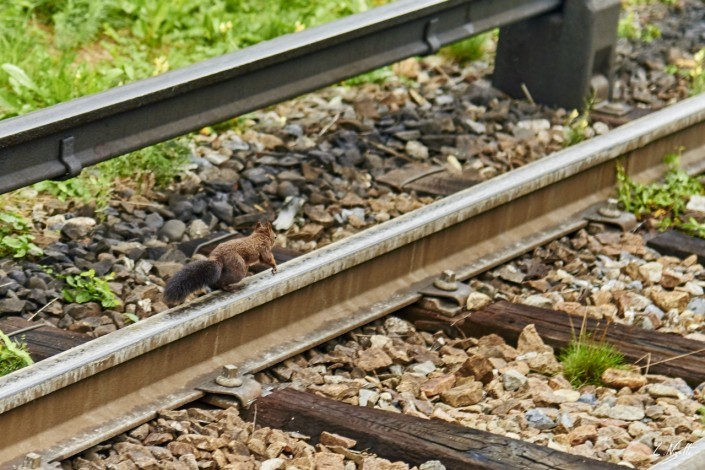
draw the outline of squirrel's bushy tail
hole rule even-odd
[[[178,304],[184,301],[189,294],[201,288],[214,285],[220,279],[222,266],[213,260],[198,260],[188,264],[168,280],[163,295],[164,301],[170,306]]]

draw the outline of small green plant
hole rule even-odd
[[[91,269],[76,275],[57,275],[60,279],[64,279],[68,286],[62,290],[62,294],[65,300],[69,302],[82,303],[93,301],[100,302],[103,308],[110,308],[121,304],[121,302],[111,290],[108,281],[113,279],[115,273],[111,273],[102,278],[95,276],[95,270]]]
[[[653,24],[647,24],[642,26],[636,16],[634,11],[630,10],[618,20],[618,36],[627,39],[649,43],[656,39],[661,37],[661,31],[659,27]]]
[[[692,64],[691,66],[687,66],[679,67],[678,65],[672,64],[667,65],[664,69],[667,73],[684,78],[689,82],[689,94],[692,96],[705,92],[705,48],[703,48],[694,54]]]
[[[588,333],[581,333],[580,338],[573,338],[568,345],[559,355],[559,360],[564,366],[564,376],[576,387],[587,384],[602,385],[601,376],[608,368],[617,368],[623,365],[624,357],[612,345],[593,339]]]
[[[696,410],[696,414],[698,414],[700,419],[701,424],[705,424],[705,406],[702,406]]]
[[[567,123],[564,129],[565,140],[564,145],[568,147],[579,143],[590,137],[590,110],[592,107],[592,99],[586,105],[583,111],[579,113],[577,109],[572,110],[568,117]]]
[[[656,224],[660,229],[677,228],[697,236],[705,238],[705,225],[692,217],[685,219],[683,215],[690,196],[705,194],[705,188],[699,180],[690,176],[680,168],[680,153],[675,153],[667,156],[664,161],[668,167],[662,182],[647,184],[642,184],[634,181],[629,177],[621,164],[617,164],[617,196],[624,209],[635,214],[639,220],[648,217],[655,220]]]
[[[350,87],[364,85],[362,84],[373,83],[380,84],[395,76],[391,66],[383,66],[383,67],[352,77],[343,81],[342,85]]]
[[[492,45],[498,36],[498,29],[491,32],[471,37],[454,43],[441,49],[440,54],[453,60],[461,64],[485,58]]]
[[[30,222],[19,214],[12,212],[0,212],[0,257],[11,256],[17,258],[21,258],[29,255],[39,256],[43,254],[42,250],[31,241],[35,238],[29,233],[32,227]]]
[[[6,375],[14,371],[33,364],[33,360],[27,351],[27,345],[20,342],[15,342],[0,330],[0,376]]]
[[[133,313],[125,312],[126,313],[122,313],[122,316],[125,321],[125,323],[129,325],[129,324],[136,323],[139,321],[139,317],[137,314]]]
[[[701,48],[694,56],[695,66],[688,72],[691,80],[691,95],[696,95],[705,92],[705,48]]]

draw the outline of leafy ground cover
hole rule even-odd
[[[705,193],[705,188],[698,178],[688,175],[680,166],[679,154],[669,154],[665,159],[667,170],[662,181],[648,184],[642,184],[631,179],[621,165],[617,165],[617,193],[619,201],[626,210],[635,214],[639,220],[645,220],[652,226],[661,230],[672,228],[678,229],[698,237],[705,238],[705,220],[699,211],[688,204],[695,198],[702,197]]]
[[[254,0],[216,0],[209,2],[194,0],[22,0],[4,5],[0,23],[0,118],[5,118],[158,74],[243,48],[259,42],[371,8],[383,0],[330,0],[311,2],[299,0],[280,0],[265,2]]]
[[[14,341],[0,330],[0,376],[6,375],[21,368],[32,364],[33,362],[27,350],[26,344]]]

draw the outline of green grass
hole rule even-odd
[[[593,340],[588,334],[582,334],[580,338],[571,340],[567,347],[560,353],[558,358],[564,367],[563,374],[576,388],[586,384],[602,385],[601,376],[608,368],[620,367],[624,362],[623,356],[611,345]]]
[[[0,332],[0,376],[4,376],[16,370],[32,364],[33,362],[27,350],[26,344],[14,341],[1,331]]]
[[[180,172],[182,167],[187,163],[190,153],[187,138],[179,138],[150,147],[144,148],[129,155],[109,160],[99,165],[102,174],[110,178],[138,178],[149,175],[154,178],[154,182],[158,186],[165,186],[175,178]]]
[[[391,66],[383,66],[383,67],[358,75],[342,81],[342,85],[352,87],[368,83],[382,83],[390,78],[395,76]]]
[[[136,186],[138,182],[145,181],[147,189],[167,186],[181,171],[188,159],[190,153],[187,138],[179,138],[133,152],[127,155],[112,159],[85,170],[77,177],[64,181],[47,180],[34,184],[33,188],[41,193],[49,194],[63,201],[71,201],[93,206],[99,218],[108,206],[113,195],[113,181],[120,178],[127,179]]]
[[[5,3],[0,18],[0,119],[9,117],[185,66],[201,60],[241,49],[256,43],[365,10],[383,2],[371,0],[328,0],[312,2],[301,0],[277,0],[266,2],[255,0],[215,0],[207,2],[196,0],[21,0]]]
[[[605,337],[611,322],[609,319],[598,340],[595,335],[598,331],[592,332],[586,331],[586,324],[587,316],[584,314],[578,335],[576,333],[571,316],[567,316],[572,329],[572,337],[568,344],[558,355],[558,360],[562,363],[564,376],[576,388],[587,384],[596,385],[602,385],[602,375],[608,368],[621,368],[624,364],[624,356],[611,345],[605,342]]]
[[[468,38],[457,42],[445,47],[440,50],[440,54],[461,64],[486,58],[489,52],[492,47],[492,43],[497,41],[499,30],[493,30],[493,31]]]
[[[649,43],[655,39],[660,38],[662,33],[659,27],[653,24],[644,24],[640,21],[636,11],[637,7],[658,3],[670,6],[676,5],[679,0],[622,0],[621,5],[623,13],[620,17],[618,24],[618,36],[627,39]]]

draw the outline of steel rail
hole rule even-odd
[[[615,161],[622,158],[630,175],[642,180],[655,179],[663,173],[662,157],[681,145],[687,149],[682,158],[685,164],[702,164],[705,153],[705,95],[700,95],[652,114],[599,137],[557,153],[284,264],[276,275],[262,273],[246,279],[240,292],[210,294],[193,303],[157,315],[16,372],[0,379],[0,428],[14,430],[1,436],[0,462],[16,462],[28,451],[42,451],[46,459],[61,459],[112,434],[152,417],[158,408],[199,398],[198,385],[213,378],[213,371],[230,362],[252,371],[262,369],[417,300],[414,286],[424,285],[444,269],[454,269],[465,277],[477,272],[479,261],[500,262],[499,250],[519,244],[549,227],[565,227],[566,222],[613,191],[615,180]]]
[[[440,47],[466,37],[557,9],[562,4],[560,0],[399,0],[390,4],[297,33],[283,36],[227,55],[203,61],[185,68],[9,119],[0,121],[0,194],[46,179],[77,175],[82,168],[284,100],[405,58],[434,52]]]

